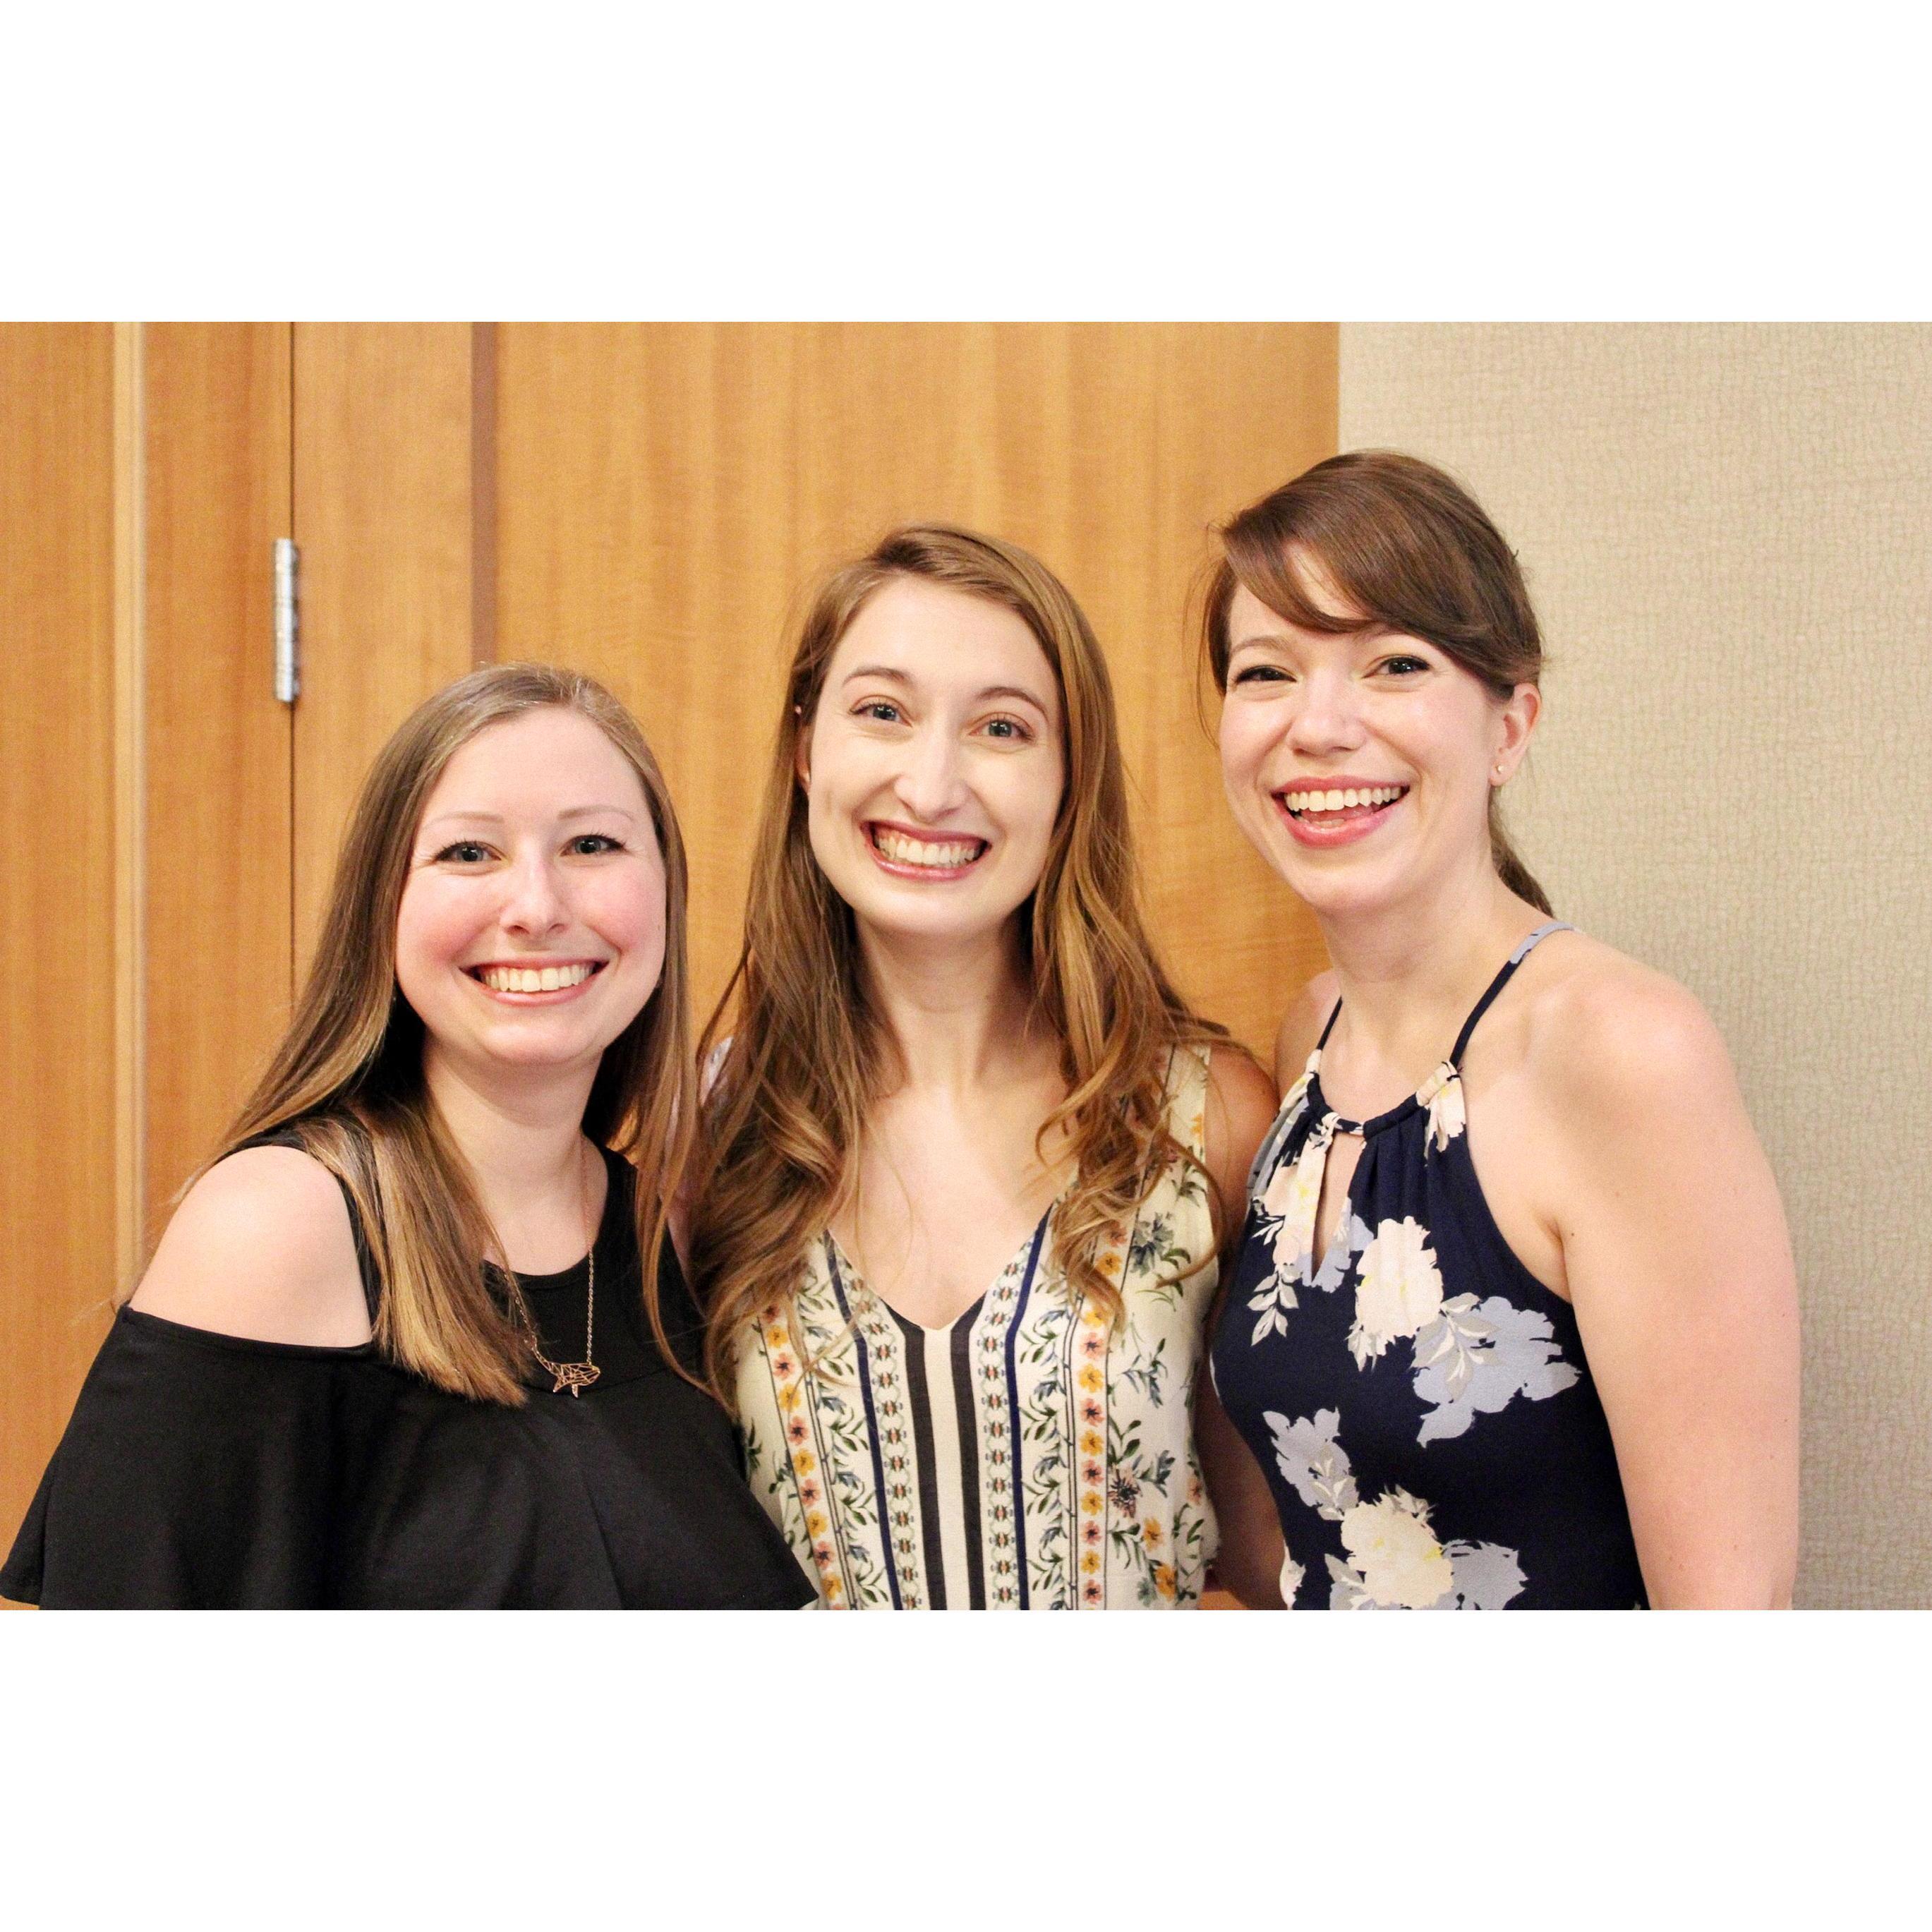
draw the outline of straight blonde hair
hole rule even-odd
[[[686,861],[680,827],[661,771],[635,721],[604,687],[584,675],[538,664],[518,663],[479,668],[427,700],[400,727],[376,758],[355,804],[334,874],[316,955],[284,1038],[208,1166],[259,1136],[284,1130],[341,1181],[353,1200],[382,1282],[374,1339],[384,1358],[450,1394],[512,1406],[525,1401],[531,1328],[512,1276],[509,1306],[493,1296],[482,1264],[499,1245],[477,1196],[470,1171],[428,1092],[422,1072],[423,1024],[402,996],[394,975],[397,918],[424,803],[454,753],[486,728],[549,706],[574,711],[601,730],[638,776],[663,859],[666,944],[661,979],[640,1012],[604,1052],[584,1115],[586,1135],[632,1160],[641,1172],[634,1193],[645,1316],[668,1364],[691,1382],[666,1339],[656,1288],[668,1208],[686,1166],[695,1112],[686,962]]]
[[[866,602],[895,579],[916,578],[986,600],[1022,617],[1041,646],[1062,696],[1066,773],[1065,794],[1039,886],[1018,914],[1037,1014],[1058,1041],[1067,1095],[1042,1126],[1036,1146],[1064,1127],[1078,1176],[1054,1214],[1056,1255],[1073,1296],[1090,1295],[1117,1319],[1120,1292],[1100,1266],[1102,1250],[1172,1161],[1193,1160],[1166,1132],[1168,1064],[1177,1045],[1226,1042],[1225,1030],[1197,1018],[1170,983],[1142,923],[1112,688],[1097,641],[1074,598],[1044,564],[1016,546],[949,525],[902,526],[826,580],[805,617],[793,652],[755,844],[742,947],[734,976],[706,1028],[700,1051],[707,1064],[729,1035],[700,1136],[692,1233],[693,1268],[709,1312],[707,1361],[715,1388],[729,1402],[733,1354],[740,1334],[794,1294],[807,1250],[849,1193],[868,1109],[893,1072],[891,1046],[868,1000],[853,914],[826,880],[812,852],[796,759],[801,734],[814,716],[834,651]]]

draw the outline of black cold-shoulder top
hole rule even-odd
[[[743,1480],[732,1426],[722,1408],[671,1372],[650,1335],[643,1309],[630,1164],[607,1151],[610,1186],[596,1244],[598,1381],[580,1396],[555,1394],[539,1371],[520,1409],[453,1396],[381,1359],[372,1343],[346,1349],[284,1345],[226,1336],[124,1307],[104,1343],[0,1576],[0,1594],[52,1607],[798,1607],[813,1600],[812,1587]],[[584,1261],[556,1275],[520,1276],[546,1354],[565,1361],[582,1355],[587,1268]],[[662,1318],[679,1358],[696,1369],[703,1323],[668,1241],[658,1273]],[[380,1288],[358,1227],[356,1240],[373,1316]]]

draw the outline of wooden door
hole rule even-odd
[[[374,752],[414,704],[474,663],[527,656],[580,666],[607,682],[644,720],[674,786],[692,857],[694,966],[701,1011],[735,958],[759,778],[769,754],[789,621],[812,578],[907,518],[942,518],[998,532],[1034,549],[1064,575],[1096,623],[1115,673],[1154,928],[1186,990],[1258,1046],[1319,950],[1315,933],[1227,824],[1212,748],[1197,722],[1184,609],[1213,520],[1334,448],[1335,331],[1309,326],[335,325],[0,326],[0,817],[11,905],[0,938],[0,1103],[19,1130],[0,1178],[7,1354],[0,1370],[0,1537],[12,1535],[119,1294],[130,1286],[181,1184],[206,1158],[279,1034],[308,955],[347,810]],[[272,544],[290,535],[302,548],[302,694],[291,708],[272,691]]]
[[[904,325],[559,326],[502,325],[495,352],[496,655],[562,661],[599,676],[636,711],[666,768],[692,853],[693,974],[700,1007],[722,988],[737,949],[754,814],[776,723],[789,622],[814,576],[907,518],[943,518],[1004,535],[1034,550],[1064,577],[1094,622],[1115,675],[1152,923],[1185,991],[1256,1046],[1266,1045],[1290,992],[1321,962],[1318,938],[1228,820],[1213,746],[1196,718],[1192,645],[1184,620],[1214,522],[1336,447],[1336,332],[1328,326]]]
[[[790,619],[813,578],[902,519],[941,518],[999,532],[1034,549],[1066,580],[1100,633],[1117,682],[1151,917],[1180,982],[1204,1010],[1262,1048],[1292,990],[1322,963],[1318,936],[1228,822],[1212,745],[1198,719],[1188,606],[1216,520],[1335,448],[1336,331],[1328,325],[590,325],[298,326],[295,332],[295,530],[302,548],[304,688],[294,724],[296,964],[302,970],[355,788],[384,738],[412,704],[473,663],[529,657],[582,668],[609,685],[638,714],[667,770],[692,854],[693,976],[700,1010],[722,988],[738,945],[758,778],[769,752]]]
[[[8,1344],[0,1371],[0,1536],[11,1539],[119,1295],[133,1286],[176,1190],[206,1154],[286,1018],[291,947],[290,713],[273,697],[269,577],[272,540],[287,531],[288,327],[104,325],[0,327],[0,647],[8,695],[0,710],[0,837],[13,902],[0,932],[0,1108],[16,1127],[13,1154],[0,1166],[0,1221],[8,1258],[0,1299]]]
[[[112,1291],[133,1243],[117,1202],[134,1143],[118,1130],[126,1108],[130,982],[118,968],[132,857],[124,796],[117,792],[117,741],[132,730],[124,688],[129,588],[117,573],[117,523],[127,511],[128,424],[116,393],[128,351],[111,326],[2,325],[0,329],[0,647],[6,694],[0,706],[0,828],[8,902],[0,931],[0,1108],[13,1130],[0,1172],[0,1318],[6,1338],[0,1428],[0,1535],[11,1537],[105,1327]]]

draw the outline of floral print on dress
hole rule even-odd
[[[1418,1395],[1433,1406],[1423,1418],[1417,1439],[1421,1443],[1459,1436],[1468,1429],[1478,1413],[1496,1414],[1517,1396],[1540,1401],[1576,1385],[1579,1370],[1562,1359],[1548,1316],[1516,1307],[1499,1295],[1478,1301],[1472,1293],[1443,1301],[1436,1320],[1416,1336],[1414,1387]]]
[[[956,1408],[962,1450],[976,1471],[978,1512],[962,1532],[975,1538],[988,1608],[1189,1607],[1198,1601],[1216,1533],[1192,1436],[1192,1402],[1216,1276],[1206,1178],[1196,1165],[1172,1162],[1100,1262],[1119,1284],[1126,1318],[1113,1328],[1099,1306],[1073,1298],[1052,1255],[1051,1216],[963,1322],[970,1401]],[[899,1324],[829,1237],[814,1244],[788,1308],[772,1312],[741,1350],[736,1370],[741,1437],[753,1488],[832,1607],[920,1607],[934,1598],[922,1565],[927,1533],[920,1457]],[[1198,1160],[1203,1151],[1208,1057],[1192,1048],[1176,1052],[1171,1079],[1168,1131]],[[939,1510],[966,1519],[964,1496],[942,1479],[933,1485]],[[804,1337],[813,1367],[806,1374],[793,1336]]]
[[[1358,1268],[1354,1322],[1348,1336],[1348,1346],[1358,1368],[1383,1354],[1393,1340],[1412,1338],[1437,1318],[1442,1304],[1442,1282],[1425,1230],[1412,1218],[1383,1222],[1360,1257]]]
[[[1223,1407],[1267,1476],[1284,1532],[1283,1597],[1297,1608],[1444,1609],[1629,1605],[1645,1591],[1608,1421],[1588,1372],[1574,1310],[1523,1268],[1487,1207],[1470,1151],[1468,1097],[1460,1067],[1473,1030],[1553,921],[1524,937],[1470,1012],[1450,1051],[1409,1097],[1359,1123],[1337,1114],[1322,1091],[1322,1054],[1341,1010],[1338,1004],[1250,1171],[1249,1219],[1213,1346],[1214,1378]],[[1330,1152],[1345,1133],[1362,1142],[1325,1254],[1316,1256],[1316,1220]]]
[[[1430,1505],[1397,1486],[1368,1502],[1360,1499],[1346,1453],[1337,1439],[1339,1413],[1327,1409],[1294,1421],[1271,1411],[1264,1418],[1273,1436],[1278,1468],[1305,1503],[1336,1526],[1346,1558],[1327,1556],[1332,1608],[1498,1610],[1520,1592],[1525,1581],[1516,1552],[1494,1544],[1442,1544],[1432,1530]],[[1294,1580],[1298,1589],[1304,1572],[1296,1564]]]

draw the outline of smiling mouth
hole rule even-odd
[[[866,826],[868,841],[875,854],[892,871],[906,874],[955,878],[964,873],[989,850],[989,842],[976,838],[920,838],[873,821]]]
[[[1304,785],[1290,788],[1274,794],[1292,818],[1315,830],[1367,822],[1406,796],[1408,788],[1404,784],[1361,788],[1324,788]]]
[[[521,968],[494,963],[463,968],[467,976],[494,993],[526,996],[574,990],[603,969],[605,962],[578,961],[554,965]]]

